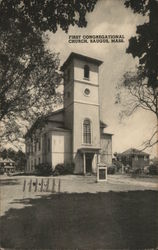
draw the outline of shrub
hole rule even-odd
[[[67,163],[67,165],[66,163],[64,167],[65,169],[65,173],[68,174],[73,174],[75,165],[73,164],[75,163]]]
[[[35,168],[35,173],[40,176],[48,176],[52,174],[52,166],[50,164],[46,163],[40,163],[42,164],[38,164]]]
[[[110,174],[115,174],[115,166],[113,165],[109,166],[107,169],[107,173]]]
[[[53,170],[53,175],[58,176],[59,175],[63,175],[64,173],[64,164],[57,164],[54,171]]]
[[[115,167],[115,169],[117,172],[121,170],[119,169],[122,169],[122,163],[120,161],[116,160],[113,162],[113,163]]]
[[[153,164],[154,165],[150,165],[149,168],[149,174],[154,175],[158,175],[158,166]]]
[[[143,173],[145,174],[149,174],[149,169],[150,167],[149,166],[145,166],[143,169]]]
[[[61,164],[63,163],[59,164],[57,164],[54,171],[53,170],[53,175],[57,176],[58,175],[62,175],[73,174],[74,170],[74,164],[72,163]]]
[[[4,168],[0,168],[0,175],[4,174]]]

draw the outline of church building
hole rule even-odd
[[[45,117],[45,121],[42,126],[42,129],[38,127],[38,119],[25,136],[26,144],[27,168],[27,172],[34,172],[35,166],[41,163],[51,163],[53,170],[58,163],[75,163],[75,168],[74,173],[78,174],[95,173],[97,170],[97,164],[101,162],[107,165],[112,164],[112,134],[106,132],[107,125],[100,120],[99,85],[99,67],[103,62],[97,59],[75,53],[71,53],[60,69],[62,70],[64,75],[64,104],[62,109],[55,111]],[[34,139],[33,134],[36,135]]]

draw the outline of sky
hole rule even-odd
[[[130,8],[125,8],[122,0],[98,0],[96,5],[94,11],[86,16],[88,23],[86,28],[70,27],[67,34],[59,28],[55,34],[48,32],[49,40],[47,47],[54,52],[60,52],[61,66],[71,52],[75,52],[79,53],[102,60],[104,62],[100,68],[99,78],[100,84],[100,102],[101,118],[108,126],[106,131],[113,133],[113,152],[122,152],[130,147],[141,149],[143,148],[142,143],[149,138],[153,130],[153,128],[156,123],[156,118],[150,112],[141,110],[137,111],[135,114],[121,122],[119,120],[119,113],[121,109],[121,106],[115,104],[115,97],[117,92],[116,87],[121,80],[123,75],[126,71],[134,70],[135,66],[138,61],[132,57],[132,55],[126,53],[130,37],[136,35],[136,26],[145,22],[147,18],[137,14],[134,14]],[[69,43],[68,41],[69,35],[125,35],[124,43],[98,43],[94,44],[88,43]],[[145,150],[153,156],[156,155],[156,147]]]

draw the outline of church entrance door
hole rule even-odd
[[[86,154],[86,173],[91,173],[92,171],[92,164],[93,154],[87,153]]]

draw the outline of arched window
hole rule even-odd
[[[91,144],[91,123],[89,119],[85,119],[83,123],[83,143],[87,144]]]
[[[90,66],[86,65],[84,67],[84,78],[90,79],[89,78],[89,67]]]

